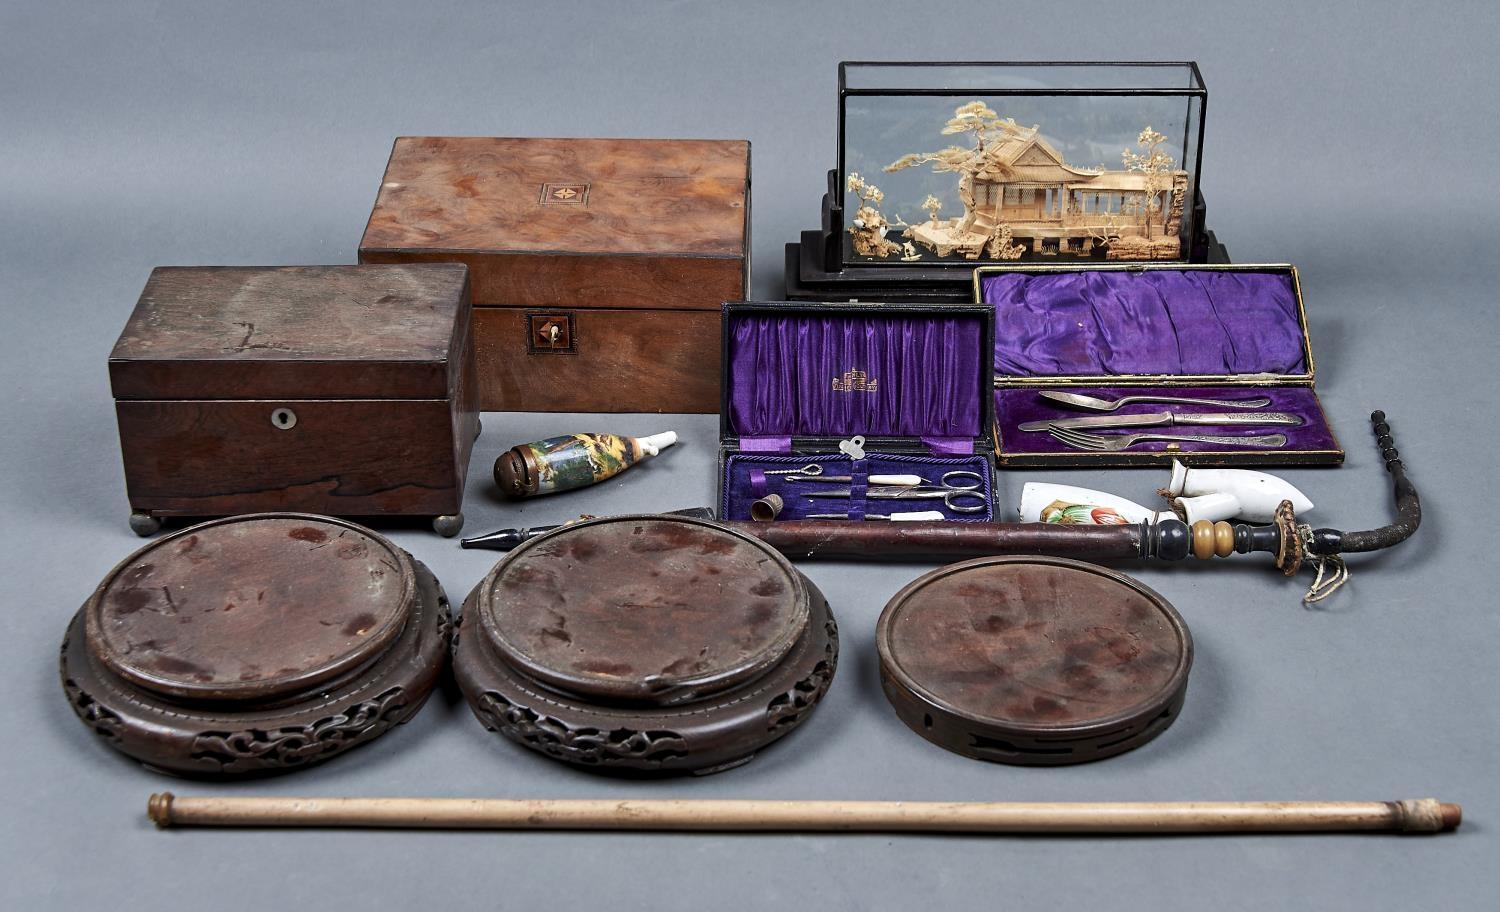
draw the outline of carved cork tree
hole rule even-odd
[[[929,194],[922,204],[922,208],[928,212],[928,222],[935,224],[938,219],[938,214],[941,209],[942,203],[935,195]]]
[[[941,131],[945,135],[974,134],[974,146],[968,147],[955,145],[933,152],[913,153],[903,156],[884,168],[884,172],[893,173],[923,164],[931,164],[935,173],[956,173],[960,175],[958,194],[965,211],[961,218],[939,222],[936,216],[942,204],[931,194],[922,206],[929,212],[928,235],[907,233],[943,257],[957,249],[972,259],[993,239],[998,239],[1003,226],[985,224],[976,228],[977,214],[974,207],[973,186],[976,177],[982,175],[989,179],[1009,177],[1012,172],[1008,165],[986,152],[998,138],[1020,133],[1021,129],[1011,120],[1002,118],[984,102],[976,100],[959,106]],[[999,246],[1008,247],[1011,241],[1007,237]],[[940,235],[945,241],[935,241]]]
[[[877,208],[884,198],[883,192],[875,185],[867,182],[857,173],[849,173],[846,184],[847,189],[858,197],[860,204],[849,231],[853,241],[854,250],[857,255],[883,258],[899,252],[901,247],[885,237],[889,224]]]
[[[1169,188],[1176,161],[1160,149],[1167,138],[1147,125],[1138,136],[1137,144],[1144,151],[1138,152],[1127,149],[1121,153],[1124,171],[1143,173],[1145,184],[1139,201],[1146,240],[1152,239],[1152,219],[1163,212],[1162,195]]]
[[[929,162],[934,164],[934,171],[968,173],[976,169],[983,159],[987,139],[1019,130],[1013,120],[1003,119],[983,101],[973,101],[960,106],[941,131],[945,136],[971,132],[975,138],[975,147],[950,146],[937,152],[907,154],[884,168],[885,172],[894,172]]]

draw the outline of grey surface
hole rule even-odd
[[[1492,82],[1496,7],[1479,1],[1398,12],[1373,3],[943,4],[461,4],[6,3],[0,7],[0,280],[4,541],[0,551],[4,763],[0,778],[0,894],[8,908],[526,908],[921,908],[1495,908],[1500,824],[1494,547],[1496,428],[1495,297],[1497,103]],[[233,787],[240,794],[1018,799],[1444,798],[1466,805],[1464,830],[1442,838],[1028,839],[153,831],[142,814],[151,790],[221,791],[159,778],[116,756],[71,717],[55,677],[54,654],[67,619],[103,574],[140,543],[130,534],[104,360],[153,264],[351,263],[393,136],[405,133],[749,137],[754,142],[755,294],[778,293],[783,243],[816,223],[825,170],[833,165],[837,59],[1184,59],[1200,60],[1210,92],[1203,185],[1213,226],[1239,262],[1292,260],[1302,267],[1323,399],[1350,454],[1343,469],[1284,472],[1317,502],[1316,519],[1351,529],[1385,522],[1390,497],[1364,422],[1372,407],[1387,410],[1429,512],[1417,539],[1379,561],[1357,563],[1352,586],[1316,612],[1298,607],[1302,587],[1259,565],[1139,569],[1138,576],[1179,606],[1199,651],[1182,719],[1149,747],[1092,766],[1039,771],[981,764],[943,752],[902,728],[879,694],[872,630],[883,601],[927,566],[807,565],[843,622],[844,658],[829,698],[802,730],[746,767],[711,779],[638,784],[577,774],[486,734],[451,696],[433,701],[412,724],[346,758],[295,776]],[[703,503],[715,495],[713,417],[487,415],[467,503],[471,532],[522,521]],[[510,443],[583,428],[647,432],[679,429],[683,446],[594,492],[506,507],[487,488],[487,462]],[[393,533],[461,598],[492,559],[412,530]],[[1052,474],[1149,500],[1160,472]],[[1002,474],[1007,500],[1042,472]]]

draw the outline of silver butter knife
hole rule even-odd
[[[1025,422],[1017,426],[1020,431],[1045,432],[1052,428],[1083,430],[1122,427],[1155,427],[1175,425],[1258,426],[1299,426],[1304,423],[1301,417],[1288,413],[1274,412],[1187,413],[1165,411],[1152,413],[1066,418]]]

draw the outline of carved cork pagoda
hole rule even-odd
[[[1015,260],[1023,255],[1093,257],[1120,260],[1176,259],[1182,256],[1181,224],[1190,175],[1162,150],[1166,137],[1147,126],[1138,136],[1139,151],[1123,150],[1121,170],[1078,167],[1067,163],[1061,153],[1041,137],[1039,126],[1024,128],[1009,119],[1002,119],[983,102],[975,101],[958,107],[943,134],[974,133],[973,147],[951,146],[939,151],[905,155],[883,169],[890,173],[931,162],[934,171],[959,174],[958,194],[965,210],[960,217],[939,219],[941,203],[931,195],[926,202],[927,221],[904,228],[907,241],[942,258],[960,255],[967,259]],[[870,197],[868,184],[860,186],[861,217],[851,229],[857,254],[882,257],[902,250],[884,237],[886,222],[873,208],[880,196]],[[868,236],[868,226],[876,226],[876,237]]]

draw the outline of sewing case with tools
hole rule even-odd
[[[724,387],[720,416],[720,516],[727,520],[797,521],[810,519],[987,521],[994,518],[991,453],[993,308],[977,305],[729,302],[723,310]]]
[[[1287,264],[1253,265],[1140,264],[1136,265],[986,266],[974,270],[974,298],[995,311],[994,394],[996,460],[1005,467],[1116,466],[1159,465],[1178,459],[1192,465],[1337,465],[1345,458],[1315,390],[1315,368],[1297,269]]]

